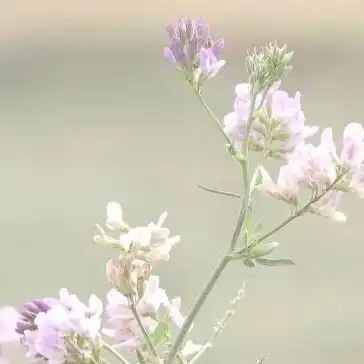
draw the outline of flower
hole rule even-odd
[[[177,66],[177,69],[183,72],[189,82],[193,83],[197,82],[200,86],[203,81],[216,75],[225,62],[217,60],[224,46],[223,39],[213,40],[210,34],[210,26],[202,19],[195,20],[189,16],[186,20],[181,18],[175,23],[170,23],[167,27],[167,31],[169,39],[169,46],[164,48],[164,56],[168,61]]]
[[[201,84],[207,79],[214,77],[226,63],[224,60],[218,60],[212,48],[201,48],[200,57],[199,67],[195,71],[195,79]]]
[[[262,182],[259,188],[263,192],[269,195],[291,204],[296,205],[298,204],[298,200],[299,182],[301,178],[302,174],[300,167],[296,164],[292,162],[284,165],[280,168],[276,184],[269,175],[267,171],[262,166],[260,170]]]
[[[321,216],[326,217],[336,222],[345,222],[347,219],[344,213],[336,210],[339,204],[343,192],[334,191],[330,191],[324,195],[319,201],[311,205],[310,212]]]
[[[142,291],[132,296],[125,295],[112,288],[107,295],[107,302],[106,311],[108,318],[108,328],[104,329],[103,333],[116,341],[118,347],[131,348],[139,347],[143,342],[143,334],[140,328],[132,307],[135,306],[135,311],[146,330],[152,334],[158,325],[160,309],[164,307],[167,308],[167,314],[177,326],[180,326],[182,317],[179,311],[180,305],[180,300],[172,300],[172,305],[169,301],[166,292],[159,287],[159,277],[152,275],[144,284]]]
[[[336,147],[333,141],[332,129],[328,128],[323,131],[321,143],[329,150],[331,156],[335,162],[339,165],[343,166],[352,170],[358,168],[363,164],[364,160],[364,129],[362,125],[358,123],[350,123],[344,128],[343,139],[343,147],[341,153],[339,157],[336,151]]]
[[[272,156],[281,158],[284,154],[293,152],[296,146],[303,143],[306,139],[316,133],[319,128],[315,126],[311,127],[304,125],[305,119],[304,114],[301,108],[300,95],[298,91],[293,98],[289,96],[287,92],[280,90],[281,80],[273,84],[267,91],[256,94],[255,98],[255,102],[253,110],[251,105],[253,94],[251,85],[247,83],[243,83],[235,85],[235,92],[234,111],[227,114],[224,119],[224,132],[234,141],[235,147],[238,151],[242,151],[242,143],[244,136],[247,123],[250,115],[253,119],[252,125],[249,136],[249,145],[250,149],[258,151],[264,151],[264,156]]]

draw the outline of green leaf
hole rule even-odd
[[[256,262],[262,265],[267,266],[290,266],[295,265],[295,263],[292,259],[288,258],[278,258],[274,259],[260,258],[256,258]]]
[[[255,258],[257,258],[265,256],[269,254],[279,246],[279,243],[275,242],[269,242],[265,243],[261,243],[250,249],[249,252],[250,257]]]
[[[152,335],[152,341],[154,345],[158,345],[166,336],[166,335],[168,332],[169,326],[167,322],[159,322],[159,323],[154,331]]]

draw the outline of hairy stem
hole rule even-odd
[[[130,364],[128,360],[123,357],[120,353],[111,346],[104,342],[102,343],[102,347],[106,349],[108,351],[115,357],[121,362],[119,363],[126,364]]]

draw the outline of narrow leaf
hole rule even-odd
[[[270,242],[266,243],[261,243],[250,249],[249,254],[252,258],[257,258],[265,256],[269,254],[276,249],[279,245],[279,243],[277,242]]]
[[[266,259],[268,258],[257,258],[256,261],[258,263],[265,266],[290,266],[295,265],[295,263],[292,259],[288,258]]]

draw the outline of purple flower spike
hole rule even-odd
[[[217,60],[224,46],[224,39],[213,40],[210,33],[210,26],[202,19],[194,19],[189,17],[185,20],[181,17],[176,23],[168,25],[166,29],[170,42],[169,46],[164,48],[164,57],[184,73],[187,79],[191,84],[198,82],[200,86],[202,79],[206,80],[216,74],[222,66],[220,61]],[[200,64],[206,65],[208,60],[209,76],[200,69]],[[209,57],[206,59],[206,50],[209,50]],[[201,62],[201,57],[205,58]]]

